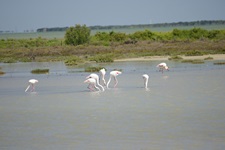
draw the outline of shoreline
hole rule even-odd
[[[167,60],[172,56],[147,56],[145,57],[131,58],[117,59],[113,61],[115,62],[119,62],[134,61],[161,61],[159,60],[163,61]],[[212,57],[213,59],[211,60],[225,60],[225,54],[208,54],[210,55],[194,56],[188,56],[178,55],[184,59],[182,60],[195,59],[201,59],[203,60],[208,57]]]

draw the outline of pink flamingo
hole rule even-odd
[[[157,66],[159,69],[159,71],[162,71],[162,74],[164,69],[166,70],[169,70],[169,68],[166,63],[165,64],[164,62],[157,65]]]
[[[148,82],[149,76],[147,74],[143,74],[142,76],[144,80],[144,85],[145,89],[148,89]]]
[[[106,87],[106,85],[105,76],[106,72],[105,68],[104,68],[99,71],[103,82]]]
[[[107,89],[110,82],[112,77],[113,77],[115,82],[114,87],[115,89],[116,85],[117,87],[118,81],[116,77],[118,75],[123,73],[119,71],[111,71],[110,73],[110,77],[108,82],[107,85]]]
[[[86,78],[86,79],[91,78],[95,79],[98,86],[99,86],[103,89],[101,90],[104,91],[104,87],[100,84],[99,83],[99,76],[97,74],[93,73],[91,74],[87,77]]]
[[[89,84],[87,88],[91,90],[92,91],[94,91],[94,88],[98,89],[99,92],[100,90],[96,85],[96,79],[92,78],[88,78],[90,79],[87,79],[83,82],[85,83],[89,83]]]
[[[32,93],[35,89],[35,83],[38,83],[38,80],[34,79],[31,79],[27,82],[29,82],[29,84],[25,91],[26,93],[27,91],[31,86],[31,91]]]

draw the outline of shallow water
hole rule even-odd
[[[62,63],[29,63],[7,64],[0,64],[2,70],[6,72],[6,75],[0,77],[0,149],[12,150],[49,149],[59,150],[64,149],[135,149],[186,149],[219,150],[225,148],[225,97],[224,93],[225,85],[225,65],[213,65],[213,61],[208,61],[203,64],[190,64],[168,61],[171,70],[163,73],[158,72],[156,66],[160,61],[151,61],[149,62],[120,62],[109,64],[103,64],[107,69],[107,81],[109,72],[115,68],[122,69],[122,74],[118,76],[119,83],[117,88],[112,88],[113,84],[110,84],[110,89],[106,89],[105,92],[88,92],[87,84],[82,83],[89,74],[81,71],[83,69],[75,68],[68,68]],[[35,78],[40,81],[36,86],[36,92],[28,93],[24,92],[30,78]],[[47,75],[34,75],[30,73],[30,70],[43,67],[50,68],[50,73]],[[149,76],[149,90],[145,90],[142,76],[146,72]]]

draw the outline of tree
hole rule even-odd
[[[90,38],[90,34],[91,30],[85,25],[82,26],[78,24],[79,25],[74,26],[76,27],[71,27],[66,30],[65,39],[65,43],[68,45],[79,45],[84,44],[89,42]]]

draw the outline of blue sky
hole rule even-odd
[[[212,20],[225,20],[225,0],[0,0],[0,31],[11,30],[21,32],[25,30],[36,30],[37,28],[50,27],[64,27],[73,26],[76,24],[86,24],[87,26],[100,25],[124,25],[139,24],[162,23],[167,23],[185,21]]]

